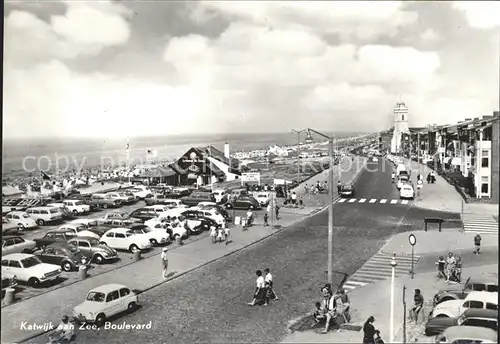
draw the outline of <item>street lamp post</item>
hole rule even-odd
[[[293,129],[291,131],[297,134],[297,150],[298,166],[297,179],[298,183],[300,183],[301,171],[300,151],[300,137],[301,133],[308,131],[305,129],[301,130],[297,130]]]
[[[389,343],[393,343],[394,341],[394,293],[395,285],[394,287],[395,281],[395,269],[397,265],[396,259],[396,253],[394,253],[392,259],[390,263],[392,269],[391,280],[391,290],[390,311],[390,336]]]
[[[334,142],[333,138],[316,131],[308,128],[307,131],[306,143],[310,143],[313,139],[310,133],[314,133],[320,136],[328,139],[328,146],[329,166],[328,181],[329,185],[328,189],[329,205],[328,228],[328,283],[333,284],[333,226],[334,222],[333,203],[333,150],[333,142]]]

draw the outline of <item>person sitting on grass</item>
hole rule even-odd
[[[313,312],[313,319],[315,320],[315,324],[311,325],[314,326],[322,320],[324,320],[326,316],[321,308],[321,304],[320,302],[316,302],[315,304],[315,308]]]

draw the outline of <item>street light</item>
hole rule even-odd
[[[333,138],[309,128],[305,130],[307,133],[305,141],[307,143],[312,143],[313,140],[312,133],[314,133],[329,140],[328,148],[329,166],[328,181],[329,185],[328,189],[329,205],[328,230],[328,283],[333,284],[333,225],[334,221],[333,208],[333,156]]]
[[[389,343],[393,343],[394,337],[394,295],[395,273],[395,269],[397,265],[396,258],[396,253],[394,253],[392,259],[390,263],[392,269],[391,282],[391,291],[390,312],[390,336]]]
[[[291,131],[297,134],[297,146],[298,162],[298,166],[297,179],[298,183],[300,183],[301,171],[300,150],[300,134],[307,131],[306,129],[301,130],[297,130],[293,129]],[[307,137],[306,140],[307,142]]]

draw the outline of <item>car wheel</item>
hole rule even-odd
[[[100,327],[104,325],[106,321],[106,317],[104,313],[99,313],[101,314],[98,314],[95,320],[95,324],[99,327]]]
[[[18,230],[20,231],[24,231],[25,230],[25,226],[24,225],[20,223],[19,225],[18,223]]]
[[[39,226],[43,226],[45,222],[43,219],[39,219],[36,221]]]
[[[40,280],[37,278],[33,277],[28,280],[29,285],[33,287],[38,287],[40,284]]]
[[[132,313],[138,309],[136,308],[138,308],[136,303],[134,302],[132,302],[128,304],[127,311],[128,313]]]
[[[173,236],[174,240],[177,240],[178,237],[179,239],[180,235],[178,234],[176,234]]]
[[[76,216],[77,214],[78,216],[78,211],[76,210],[71,211],[74,213],[72,214]]]
[[[61,268],[66,272],[70,272],[73,268],[72,264],[68,262],[62,262],[61,264]]]
[[[129,248],[130,252],[134,253],[135,251],[139,250],[138,246],[134,244],[131,244]]]
[[[94,261],[98,264],[102,264],[104,263],[104,259],[102,255],[98,254],[96,256],[95,254]]]
[[[108,207],[108,203],[107,205],[106,203],[102,205],[103,210],[104,209],[107,209]]]
[[[158,246],[158,243],[156,239],[150,239],[151,244],[156,246],[157,244]]]

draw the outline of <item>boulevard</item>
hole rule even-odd
[[[153,342],[159,338],[167,342],[259,342],[263,340],[275,342],[287,333],[287,322],[308,312],[319,297],[319,290],[326,280],[326,266],[327,212],[322,212],[284,231],[252,248],[211,264],[140,295],[140,299],[143,306],[140,310],[117,320],[132,323],[153,321],[153,329],[149,331],[125,331],[115,330],[83,331],[79,333],[79,342],[85,343],[98,342]],[[399,232],[422,229],[422,219],[429,214],[450,217],[446,214],[414,208],[409,205],[373,204],[344,204],[336,203],[335,208],[334,256],[334,283],[338,284],[355,271],[380,248],[388,237]],[[356,192],[360,196],[393,198],[395,188],[390,179],[391,165],[381,161],[377,167],[369,163],[355,183]],[[253,294],[255,270],[269,267],[273,274],[276,291],[281,299],[266,307],[251,307],[247,305]],[[43,343],[47,338],[40,338],[32,342]],[[382,162],[386,171],[382,172]],[[133,280],[129,284],[133,289]]]

